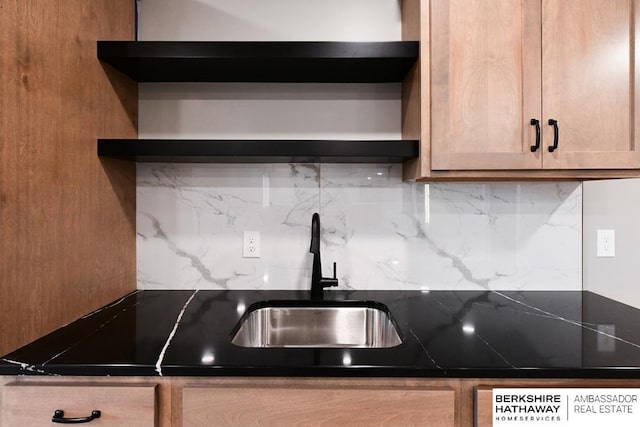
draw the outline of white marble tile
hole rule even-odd
[[[426,184],[401,182],[401,165],[215,165],[139,164],[138,169],[138,287],[142,289],[304,289],[309,288],[311,257],[308,252],[311,214],[317,210],[321,213],[323,270],[328,277],[333,261],[337,262],[340,287],[360,289],[496,289],[506,290],[581,289],[581,209],[582,187],[580,183],[451,183]],[[261,231],[261,259],[242,259],[242,233],[245,229]]]
[[[334,259],[343,265],[341,277],[346,285],[354,288],[381,289],[395,288],[408,289],[581,289],[581,183],[441,183],[435,184],[401,183],[401,166],[379,166],[361,165],[346,169],[338,165],[323,165],[321,202],[324,229],[331,234],[322,239],[326,245],[325,260]]]
[[[296,288],[302,283],[308,283],[307,265],[309,224],[311,216],[318,206],[317,165],[220,165],[138,164],[137,221],[138,287],[145,289],[197,289]],[[260,232],[262,257],[258,259],[242,258],[242,232],[247,230]]]

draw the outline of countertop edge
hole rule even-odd
[[[361,378],[365,377],[376,378],[415,378],[454,379],[465,378],[560,379],[624,379],[635,380],[640,379],[640,369],[631,367],[591,368],[570,369],[562,368],[480,369],[476,368],[464,369],[459,368],[446,370],[428,369],[361,367],[314,367],[310,368],[252,367],[190,367],[162,366],[162,374],[158,373],[155,366],[70,365],[60,366],[52,365],[44,367],[40,366],[0,366],[0,376],[78,376],[95,377],[99,376],[134,377],[290,377]]]

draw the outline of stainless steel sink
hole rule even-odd
[[[263,348],[274,347],[338,348],[389,348],[401,344],[402,338],[391,314],[385,305],[374,301],[263,301],[254,304],[246,311],[232,332],[232,343],[238,346]]]

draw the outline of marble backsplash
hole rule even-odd
[[[309,252],[311,215],[317,211],[321,217],[323,274],[329,277],[335,260],[341,288],[370,289],[471,290],[581,290],[582,184],[574,182],[425,183],[401,182],[402,165],[276,164],[166,164],[140,163],[137,167],[137,262],[138,289],[307,289],[310,285],[312,256]],[[261,258],[242,258],[242,231],[260,231]]]

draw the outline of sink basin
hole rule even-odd
[[[327,348],[389,348],[401,344],[402,340],[394,319],[385,305],[374,301],[274,301],[257,302],[248,308],[232,332],[232,343],[238,346],[263,348],[276,347]]]

